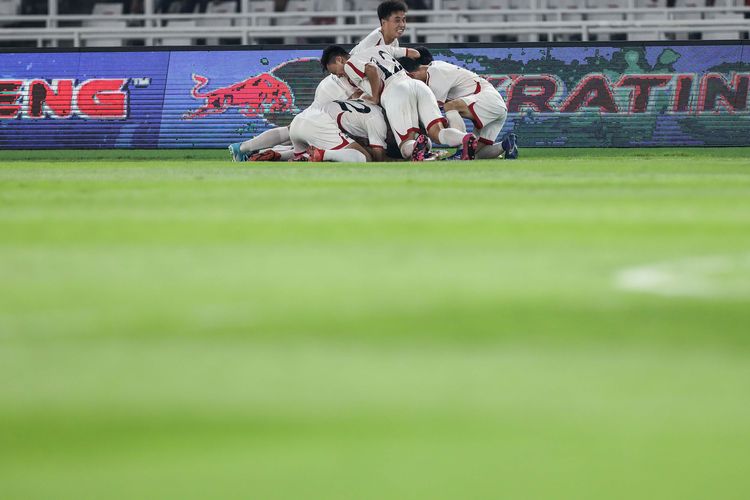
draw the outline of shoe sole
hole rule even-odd
[[[416,140],[415,146],[411,156],[411,161],[424,161],[426,157],[427,149],[427,141],[425,135],[420,135]]]
[[[246,158],[246,161],[256,162],[261,161],[277,161],[281,158],[280,154],[272,150],[268,150],[268,151],[257,153]]]
[[[463,150],[462,151],[461,159],[465,161],[468,160],[472,160],[475,158],[477,146],[477,140],[475,137],[471,136],[468,140],[462,143]]]

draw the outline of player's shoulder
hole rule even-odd
[[[350,54],[355,55],[367,49],[377,46],[378,44],[382,44],[382,33],[379,28],[376,28],[362,39],[351,49]]]
[[[439,60],[434,60],[429,63],[429,68],[434,70],[443,71],[454,70],[459,68],[459,66],[453,64],[445,61]]]

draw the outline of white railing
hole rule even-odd
[[[0,41],[9,42],[34,41],[38,47],[64,45],[77,47],[98,45],[105,40],[120,45],[126,40],[137,40],[147,45],[188,45],[201,38],[237,39],[244,45],[256,44],[267,39],[280,38],[286,43],[303,43],[307,38],[334,39],[338,43],[354,42],[373,29],[374,12],[337,10],[321,12],[263,12],[180,14],[78,15],[61,14],[0,16]],[[427,22],[410,22],[403,42],[413,42],[423,39],[428,42],[464,42],[469,37],[486,38],[499,35],[518,37],[524,41],[536,41],[539,34],[546,34],[549,41],[574,35],[587,42],[595,34],[598,39],[624,33],[633,39],[667,39],[668,34],[693,32],[710,33],[710,39],[738,39],[741,33],[750,31],[749,7],[689,7],[662,9],[644,8],[597,8],[555,9],[543,8],[503,10],[448,10],[410,11],[410,18],[425,17]],[[20,23],[38,23],[38,27],[12,26]],[[113,21],[118,21],[123,26],[112,26]],[[334,20],[336,24],[323,24]]]

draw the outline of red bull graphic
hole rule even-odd
[[[118,78],[114,79],[90,79],[77,84],[75,79],[0,79],[0,119],[68,119],[75,116],[89,120],[123,120],[128,118],[128,106],[129,96],[127,86],[130,78]]]
[[[238,108],[241,114],[250,118],[258,117],[268,113],[275,113],[293,110],[294,103],[292,91],[288,84],[269,73],[262,73],[239,82],[208,92],[200,92],[208,83],[209,79],[205,76],[196,74],[191,75],[195,85],[191,91],[191,96],[196,99],[202,100],[206,103],[194,110],[184,114],[183,119],[190,120],[216,114],[221,114],[232,108]]]

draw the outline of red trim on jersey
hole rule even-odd
[[[419,133],[421,129],[413,127],[409,129],[403,134],[397,131],[395,131],[399,137],[400,141],[402,142],[406,140],[410,132],[415,132]]]
[[[385,147],[383,146],[371,144],[369,145],[372,149],[373,148],[385,149]]]
[[[434,120],[427,125],[426,130],[429,131],[429,130],[432,126],[438,122],[444,123],[442,124],[447,127],[448,123],[447,118],[441,117]]]
[[[365,78],[365,73],[361,72],[356,66],[351,63],[348,60],[346,64],[353,69],[358,76],[362,78]]]
[[[339,145],[331,149],[333,150],[337,150],[342,149],[351,144],[350,140],[349,142],[343,135],[341,137],[343,142]]]
[[[468,106],[469,110],[472,115],[472,121],[473,121],[476,128],[483,128],[483,124],[479,118],[474,110],[474,107],[476,103],[473,103]]]
[[[472,95],[474,95],[480,93],[482,89],[480,82],[478,82],[477,81],[475,90]]]
[[[490,145],[494,144],[494,142],[488,139],[484,138],[478,138],[478,142],[488,145]]]

